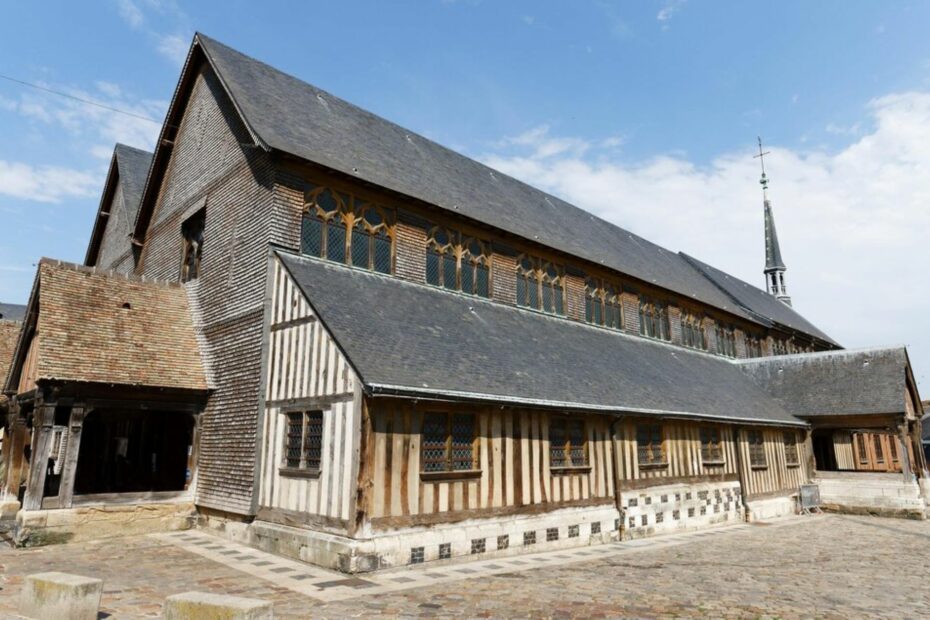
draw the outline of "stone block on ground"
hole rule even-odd
[[[190,619],[211,620],[266,620],[273,619],[273,604],[268,601],[202,592],[189,592],[170,596],[166,600],[164,614],[165,620],[186,620]]]
[[[27,576],[24,581],[20,604],[20,613],[24,616],[38,620],[97,620],[103,586],[103,581],[99,579],[58,572],[47,572]]]

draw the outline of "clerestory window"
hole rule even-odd
[[[700,350],[707,350],[707,341],[705,331],[701,319],[694,314],[683,312],[681,316],[681,320],[682,342],[684,346]]]
[[[585,285],[585,321],[591,324],[604,326],[616,329],[622,329],[624,325],[624,316],[620,288],[602,282],[593,278],[587,278]]]
[[[382,273],[391,274],[393,269],[394,212],[390,210],[347,193],[335,191],[329,188],[319,187],[306,193],[301,233],[301,253]]]
[[[437,227],[430,231],[426,252],[426,279],[429,284],[482,297],[490,297],[491,286],[490,277],[490,251],[487,243],[476,239],[465,237],[459,232]]]
[[[521,306],[535,309],[552,314],[565,315],[565,296],[562,269],[544,260],[524,255],[517,262],[516,282],[517,304]]]
[[[639,305],[640,325],[640,331],[641,335],[667,341],[671,339],[667,309],[665,305],[640,295]]]

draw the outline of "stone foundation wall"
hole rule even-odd
[[[506,556],[529,552],[604,543],[618,538],[618,513],[612,505],[598,507],[568,508],[541,515],[517,515],[375,533],[371,538],[356,539],[258,521],[243,529],[225,527],[228,536],[266,551],[348,573],[355,573],[411,564]]]
[[[747,518],[749,522],[757,521],[761,521],[798,514],[798,499],[796,493],[792,493],[781,496],[750,500],[746,504]]]
[[[685,531],[718,524],[743,521],[742,497],[738,481],[713,483],[673,484],[621,492],[623,539],[638,538],[676,531]]]
[[[837,512],[896,517],[926,519],[928,506],[921,486],[916,480],[905,481],[903,475],[898,473],[843,472],[818,472],[813,482],[819,485],[823,509]]]
[[[167,531],[190,529],[196,523],[196,513],[192,503],[173,503],[87,506],[68,509],[21,511],[17,514],[13,532],[14,543],[18,546],[39,546],[49,544],[86,541]]]

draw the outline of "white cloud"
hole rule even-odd
[[[930,232],[930,93],[906,92],[872,100],[859,127],[870,127],[839,152],[793,150],[772,145],[766,163],[783,254],[789,267],[787,281],[798,310],[846,346],[858,346],[909,343],[918,381],[930,383],[930,332],[922,328],[930,311],[926,275],[930,262],[926,248]],[[633,164],[619,162],[595,143],[575,138],[553,137],[545,125],[497,144],[496,151],[483,157],[486,163],[564,198],[604,218],[671,249],[686,251],[758,286],[762,285],[763,229],[758,162],[753,159],[752,136],[748,136],[746,149],[720,154],[706,166],[698,166],[680,154],[662,155]]]
[[[91,101],[136,115],[131,116],[79,101],[29,92],[22,93],[19,100],[5,100],[0,107],[19,114],[36,123],[55,126],[65,131],[69,137],[91,142],[87,149],[93,156],[99,156],[100,149],[112,150],[113,145],[118,142],[149,150],[154,146],[167,105],[164,101],[141,100],[125,93],[118,85],[107,82],[97,82],[96,90],[90,91],[78,88],[55,86],[56,90],[61,90],[86,101]]]
[[[655,18],[660,22],[668,22],[680,11],[687,0],[666,0]],[[663,24],[663,29],[667,28],[667,24]]]
[[[93,196],[99,192],[102,180],[98,174],[61,167],[43,166],[33,166],[25,163],[0,160],[0,194],[16,198],[41,202],[59,202],[64,198]]]
[[[138,28],[141,27],[144,21],[144,14],[137,4],[131,0],[118,0],[117,6],[119,14],[127,24],[134,28]]]
[[[181,66],[186,59],[190,45],[188,39],[179,35],[165,35],[160,37],[156,48],[159,53]]]

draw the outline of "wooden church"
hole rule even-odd
[[[795,513],[799,486],[814,482],[827,507],[924,517],[930,490],[920,435],[921,402],[904,348],[847,351],[791,308],[770,200],[764,196],[767,290],[761,290],[693,257],[667,250],[567,203],[419,136],[202,35],[196,35],[154,153],[116,146],[83,266],[42,260],[7,372],[3,496],[20,544],[36,544],[145,529],[201,527],[292,557],[352,573],[405,564],[578,545]]]

